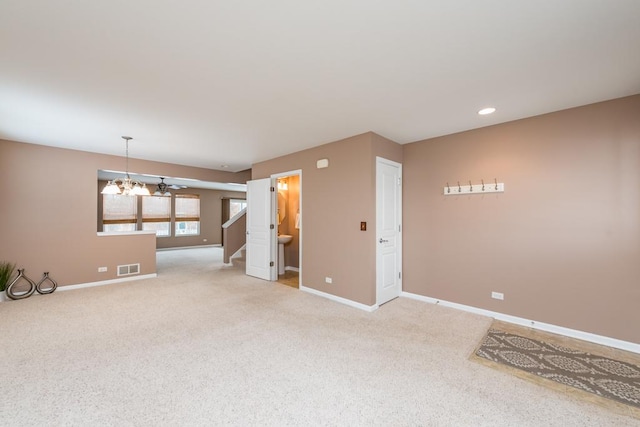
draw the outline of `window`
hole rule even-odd
[[[103,195],[103,232],[124,232],[136,230],[137,216],[137,201],[136,196],[110,195]]]
[[[200,200],[198,195],[184,194],[177,194],[175,197],[175,236],[182,236],[199,235],[200,221]]]
[[[230,212],[229,217],[232,218],[245,208],[246,208],[247,204],[246,200],[240,199],[230,199]]]
[[[156,236],[161,237],[166,237],[170,236],[171,224],[171,197],[161,196],[144,196],[142,199],[142,230],[151,230],[156,232]]]

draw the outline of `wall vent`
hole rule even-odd
[[[118,265],[117,268],[117,276],[122,276],[139,274],[140,270],[140,264],[138,263],[136,264],[122,265]]]

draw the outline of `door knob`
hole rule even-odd
[[[379,239],[379,243],[386,243],[389,241],[381,238]]]

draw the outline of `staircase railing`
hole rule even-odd
[[[235,215],[222,225],[223,233],[223,262],[227,264],[230,262],[230,258],[243,247],[246,245],[246,208]]]

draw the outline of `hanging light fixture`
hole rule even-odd
[[[101,194],[110,194],[133,195],[150,196],[150,191],[146,188],[146,184],[136,180],[131,179],[128,172],[129,159],[128,152],[128,147],[129,141],[134,138],[127,136],[122,136],[126,143],[126,176],[123,178],[119,178],[109,181],[102,191]]]
[[[156,196],[162,196],[169,197],[172,195],[171,194],[168,190],[168,186],[164,182],[164,177],[160,177],[161,181],[161,182],[157,184],[157,188],[153,195]]]

